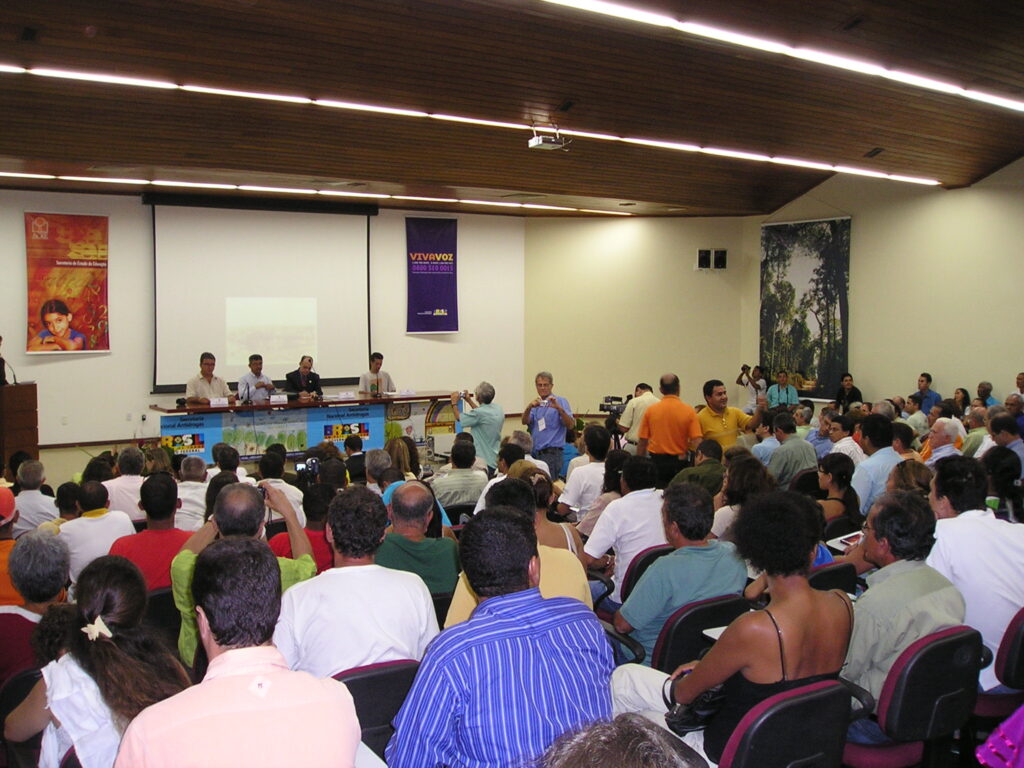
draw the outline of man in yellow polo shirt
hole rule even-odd
[[[697,447],[702,437],[702,431],[695,411],[689,404],[682,402],[679,396],[680,388],[679,377],[674,374],[664,374],[659,381],[662,400],[649,406],[644,413],[638,435],[637,456],[650,455],[658,471],[658,488],[664,488],[684,466],[689,452]]]
[[[729,407],[727,389],[722,381],[714,379],[706,382],[703,386],[703,393],[707,406],[697,415],[704,439],[713,439],[722,446],[723,450],[732,446],[737,442],[738,436],[748,429],[753,431],[760,424],[766,405],[766,399],[762,397],[757,398],[755,411],[752,416],[735,407]]]

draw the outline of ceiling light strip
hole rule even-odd
[[[544,0],[553,4],[659,27],[673,29],[682,33],[714,40],[728,44],[786,56],[842,70],[890,80],[910,86],[975,100],[1018,112],[1024,111],[1024,101],[968,89],[956,84],[900,70],[890,69],[878,64],[809,48],[791,46],[783,43],[694,22],[682,21],[633,7],[597,0]]]
[[[64,175],[60,175],[55,178],[64,181],[90,182],[118,184],[135,185],[149,185],[151,182],[147,180],[123,178],[75,176]]]
[[[300,104],[308,104],[333,108],[410,117],[427,117],[438,120],[522,131],[529,130],[546,133],[559,133],[557,128],[474,118],[334,100],[314,100],[310,98],[190,85],[179,86],[158,81],[93,73],[80,73],[54,69],[28,69],[7,65],[0,65],[0,72],[41,74],[46,76],[100,82],[110,84],[165,88],[179,88],[189,92]],[[562,130],[561,135],[607,141],[615,141],[666,150],[692,152],[751,161],[771,163],[838,173],[847,173],[909,183],[936,185],[942,183],[936,180],[855,168],[795,158],[777,157],[727,148],[705,147],[688,143],[620,136],[594,132]],[[610,7],[614,4],[582,0],[546,0],[583,9],[593,6]],[[1011,101],[978,92],[969,92],[976,98],[994,103]],[[98,177],[78,177],[77,180],[91,180],[109,183],[117,183]],[[237,187],[246,191],[274,191],[278,188],[257,188]],[[316,194],[317,190],[283,191],[287,193],[302,194]],[[122,183],[150,183],[142,180],[132,180]],[[726,33],[730,40],[738,36],[734,33]],[[829,54],[823,54],[828,59],[839,59]],[[365,197],[377,197],[377,195],[361,195]],[[861,62],[862,67],[872,66]],[[1024,110],[1024,101],[1019,107]]]
[[[58,178],[57,176],[48,174],[40,174],[16,172],[0,172],[0,177],[10,178],[33,179],[54,180]]]

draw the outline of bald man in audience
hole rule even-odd
[[[309,539],[299,523],[291,504],[278,489],[265,483],[261,485],[266,493],[266,501],[255,486],[244,483],[234,483],[223,488],[217,497],[212,518],[189,538],[171,564],[171,579],[175,604],[181,614],[182,619],[178,642],[179,656],[186,665],[192,666],[198,642],[195,605],[191,588],[197,557],[218,537],[238,536],[263,539],[267,505],[285,519],[293,558],[277,558],[282,588],[285,592],[295,584],[313,577],[317,572]]]
[[[638,436],[637,456],[650,456],[658,470],[658,488],[664,488],[683,467],[690,451],[696,449],[702,437],[701,427],[696,413],[692,407],[680,399],[680,383],[677,375],[669,373],[663,375],[660,380],[661,400],[649,406],[644,413]]]

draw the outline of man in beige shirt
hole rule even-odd
[[[229,403],[233,403],[235,399],[224,380],[214,375],[216,360],[215,356],[209,352],[202,352],[200,359],[200,373],[188,381],[186,388],[186,401],[188,405],[209,405],[212,398],[227,398]]]
[[[626,442],[624,449],[635,456],[639,429],[644,412],[649,406],[659,400],[654,394],[651,385],[644,383],[640,383],[635,386],[634,396],[626,405],[618,423],[619,429],[624,435]]]

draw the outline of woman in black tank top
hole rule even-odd
[[[724,683],[725,703],[705,731],[688,734],[684,741],[703,750],[712,761],[718,762],[731,733],[747,711],[766,698],[786,690],[828,678],[836,678],[844,661],[852,627],[853,615],[849,600],[844,593],[812,590],[806,577],[821,536],[821,516],[815,503],[807,497],[789,492],[772,492],[746,503],[733,527],[738,552],[756,568],[766,573],[771,602],[767,609],[748,613],[733,622],[701,662],[684,665],[672,674],[671,695],[675,702],[688,703],[707,689]]]

